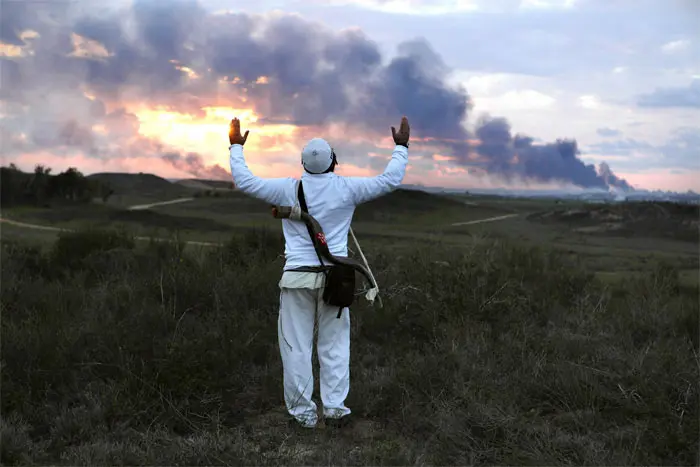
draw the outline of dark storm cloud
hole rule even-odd
[[[66,15],[67,7],[66,2],[42,2],[37,9],[37,2],[9,0],[0,0],[0,42],[20,46],[25,44],[25,41],[20,37],[22,32],[26,30],[35,30],[41,27],[45,27],[50,21],[61,21]]]
[[[12,98],[14,94],[12,91],[18,89],[22,81],[22,75],[21,68],[17,62],[13,60],[4,57],[0,57],[0,99],[6,100]]]
[[[425,40],[413,40],[400,45],[396,56],[384,62],[376,44],[358,30],[336,31],[294,15],[277,13],[264,15],[228,14],[207,14],[195,0],[136,0],[125,10],[98,14],[89,9],[65,18],[64,22],[28,19],[28,14],[41,18],[45,2],[12,10],[14,38],[30,25],[40,36],[32,41],[33,54],[14,60],[3,74],[10,86],[3,98],[25,104],[23,121],[28,122],[27,132],[38,132],[41,143],[80,147],[101,158],[123,153],[113,148],[121,141],[131,149],[159,150],[173,166],[201,174],[207,169],[198,155],[179,155],[148,140],[138,145],[138,121],[127,113],[104,115],[104,102],[157,104],[171,110],[199,113],[203,105],[232,105],[244,102],[265,118],[316,127],[336,123],[367,130],[369,135],[386,132],[404,114],[410,119],[417,144],[423,139],[449,147],[457,163],[466,167],[474,164],[469,152],[478,151],[482,165],[492,172],[508,176],[516,174],[542,181],[564,180],[583,186],[605,186],[605,180],[579,159],[576,142],[561,141],[537,146],[529,137],[511,136],[509,123],[503,119],[486,120],[475,133],[483,143],[472,148],[466,143],[470,136],[462,125],[469,117],[471,101],[466,89],[448,84],[450,70]],[[68,56],[73,49],[73,32],[100,45],[107,52],[88,59]],[[107,135],[87,135],[98,125],[108,126]],[[190,68],[199,78],[190,79],[180,66]],[[92,100],[83,97],[82,88],[97,96]]]
[[[346,121],[355,111],[358,118],[367,117],[375,107],[361,109],[359,100],[366,101],[367,84],[381,67],[381,58],[376,45],[358,31],[333,32],[296,16],[280,15],[261,17],[239,14],[214,17],[207,38],[206,58],[214,73],[223,76],[236,76],[245,82],[253,82],[262,76],[269,78],[268,85],[251,87],[248,91],[262,114],[277,117],[286,116],[299,125],[318,125],[336,121]]]

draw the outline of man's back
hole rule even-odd
[[[336,256],[347,256],[347,238],[349,229],[356,206],[386,194],[398,188],[405,176],[408,150],[405,146],[397,145],[394,149],[391,160],[383,173],[375,177],[343,177],[332,172],[320,174],[303,173],[301,179],[309,214],[317,220],[323,229],[331,253]],[[274,205],[294,206],[297,202],[298,179],[290,178],[265,179],[254,176],[246,166],[241,145],[233,145],[230,152],[231,169],[235,185],[243,192]],[[307,266],[319,265],[319,261],[305,225],[301,222],[285,219],[282,224],[285,238],[285,269]]]
[[[330,252],[335,256],[347,256],[347,242],[348,234],[355,208],[355,204],[348,195],[348,191],[343,178],[333,173],[317,175],[304,174],[301,178],[309,214],[317,220],[323,229]],[[283,230],[285,238],[285,245],[286,269],[302,266],[318,265],[319,261],[305,225],[299,222],[283,219]],[[289,205],[294,205],[296,198],[296,191],[289,201]]]

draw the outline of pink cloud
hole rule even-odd
[[[651,190],[664,190],[680,192],[690,190],[700,192],[700,171],[687,171],[683,173],[674,173],[669,170],[656,170],[652,171],[629,173],[622,173],[619,175],[626,179],[631,185]]]
[[[441,162],[450,161],[454,160],[454,158],[450,156],[446,156],[439,154],[433,154],[431,159],[437,162]]]

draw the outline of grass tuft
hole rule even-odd
[[[351,465],[460,464],[697,465],[699,352],[697,291],[678,286],[678,270],[661,263],[630,279],[613,284],[602,283],[579,264],[549,250],[482,238],[458,253],[447,247],[418,250],[395,244],[390,254],[368,255],[384,292],[384,309],[373,309],[360,302],[352,308],[351,390],[348,403],[360,421],[346,435],[325,429],[299,434],[288,429],[282,399],[282,373],[277,345],[278,281],[282,265],[283,240],[279,231],[259,230],[236,236],[220,249],[195,249],[178,242],[137,243],[125,232],[92,230],[63,235],[48,252],[6,242],[2,246],[2,464],[114,465],[332,464]]]

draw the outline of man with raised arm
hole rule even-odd
[[[292,419],[303,427],[314,428],[318,422],[317,406],[312,399],[314,385],[312,367],[313,334],[315,319],[318,315],[318,334],[317,349],[320,367],[320,389],[326,426],[343,426],[347,424],[351,410],[344,404],[349,392],[350,316],[348,308],[342,309],[342,314],[337,318],[338,308],[326,304],[322,297],[325,275],[316,268],[322,266],[305,225],[298,221],[282,219],[286,260],[279,286],[281,290],[278,323],[278,338],[283,367],[283,384],[285,404]],[[325,239],[332,255],[347,257],[347,243],[349,230],[355,209],[358,205],[387,194],[399,187],[405,175],[407,163],[410,127],[407,118],[403,116],[398,132],[391,126],[395,146],[390,160],[383,173],[374,177],[343,177],[334,173],[338,158],[332,148],[324,139],[316,138],[309,140],[301,152],[301,164],[304,169],[300,179],[309,214],[319,222],[325,234]],[[239,119],[233,118],[229,128],[231,174],[237,188],[244,193],[273,205],[297,206],[298,180],[294,178],[260,178],[251,173],[244,160],[243,151],[249,132],[241,135]]]

